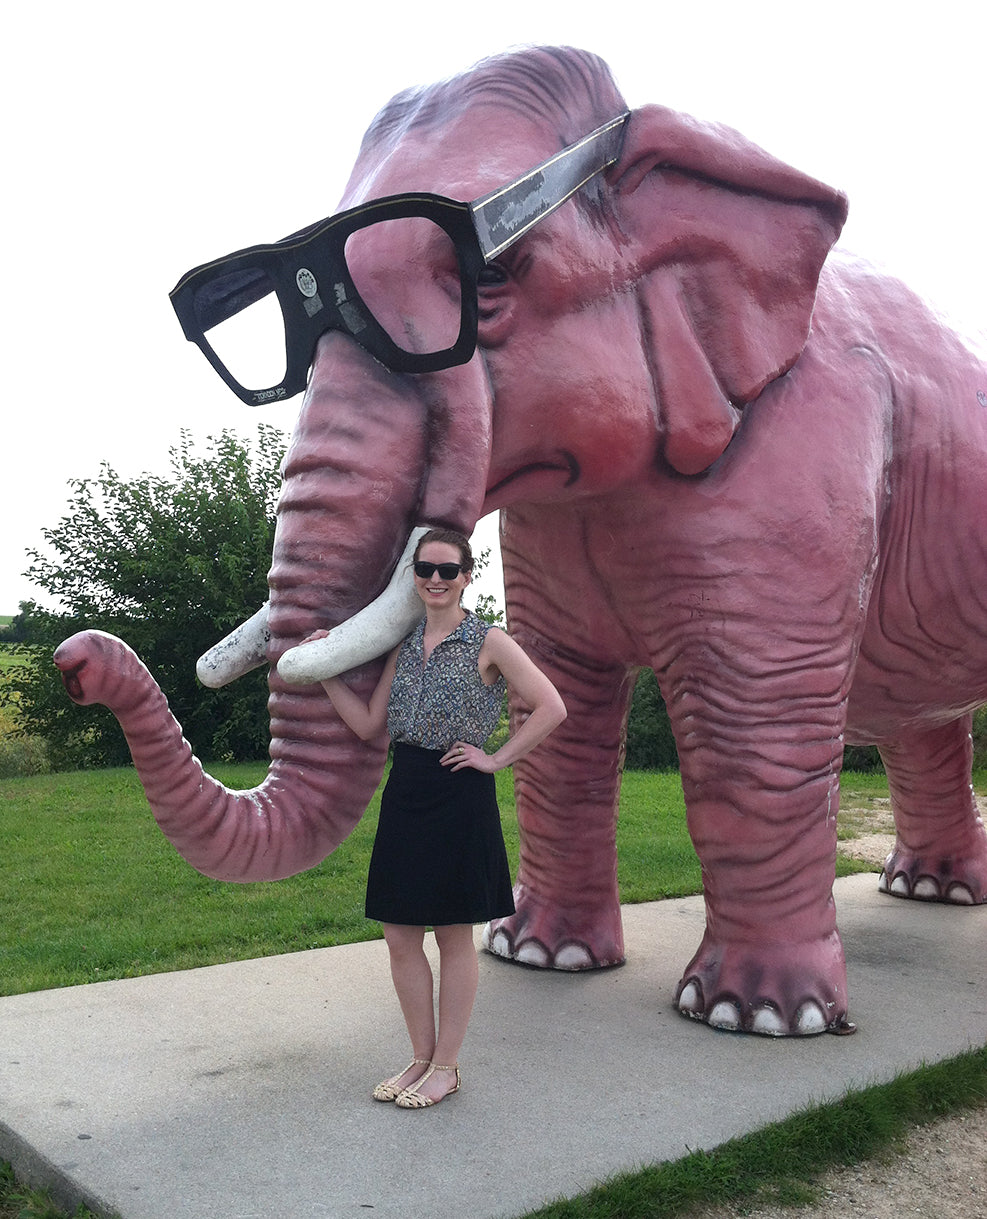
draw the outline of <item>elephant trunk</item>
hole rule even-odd
[[[293,690],[287,707],[283,685],[272,671],[270,704],[284,732],[289,721],[297,740],[285,749],[272,742],[272,763],[264,782],[253,790],[231,791],[204,771],[168,707],[165,696],[139,658],[121,639],[98,631],[84,631],[63,642],[54,655],[67,689],[77,703],[104,703],[119,719],[156,821],[176,850],[197,870],[215,879],[240,882],[281,879],[316,865],[345,838],[369,801],[383,768],[384,748],[380,742],[368,745],[358,741],[337,718],[325,716],[326,697],[319,686]],[[335,764],[328,769],[325,760],[331,753]],[[374,679],[368,671],[360,685]]]
[[[287,685],[275,671],[280,655],[316,628],[331,627],[350,617],[382,591],[421,505],[426,457],[426,404],[414,381],[388,373],[348,341],[330,333],[321,342],[316,367],[285,462],[285,482],[279,505],[267,619],[272,763],[264,782],[251,791],[231,791],[204,773],[149,672],[124,643],[99,632],[82,632],[63,643],[54,656],[69,692],[78,703],[104,702],[120,719],[153,812],[163,832],[192,867],[214,878],[235,881],[276,880],[316,865],[342,841],[362,815],[380,779],[385,756],[385,741],[361,742],[340,722],[320,685]],[[351,671],[346,680],[367,698],[380,673],[380,660]]]

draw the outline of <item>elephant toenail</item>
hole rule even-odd
[[[808,1036],[819,1034],[825,1031],[827,1026],[826,1018],[817,1004],[812,1001],[807,1001],[797,1010],[795,1024],[795,1030],[798,1035]]]
[[[524,964],[545,968],[550,967],[551,963],[550,955],[545,946],[535,939],[526,940],[515,952],[515,959]]]
[[[584,944],[570,943],[560,948],[556,953],[555,962],[555,968],[561,970],[568,970],[575,971],[593,968],[595,964],[591,954]]]
[[[976,904],[974,898],[972,891],[965,885],[959,882],[953,882],[949,887],[946,893],[946,900],[952,903],[957,904],[971,905]]]
[[[789,1031],[777,1009],[766,1005],[757,1010],[754,1016],[752,1027],[754,1033],[769,1036],[785,1036]]]
[[[699,1017],[703,1015],[704,1006],[702,993],[697,981],[690,981],[683,989],[678,999],[677,1005],[680,1012],[690,1016]]]
[[[728,1031],[736,1031],[740,1026],[740,1017],[738,1009],[733,1002],[722,1000],[714,1006],[708,1018],[708,1023],[713,1027]]]
[[[913,886],[912,895],[916,899],[937,901],[941,896],[941,890],[939,885],[933,878],[927,877],[920,877]]]
[[[485,936],[485,941],[484,945],[492,954],[499,955],[506,958],[510,958],[512,954],[512,946],[510,938],[504,930],[498,930],[491,936]],[[488,938],[489,942],[485,942]]]

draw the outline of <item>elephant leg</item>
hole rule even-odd
[[[616,821],[622,758],[621,742],[633,681],[625,668],[607,667],[580,657],[560,657],[519,628],[515,636],[563,694],[569,714],[564,724],[515,767],[515,789],[520,835],[520,860],[515,892],[516,914],[490,923],[484,931],[484,946],[492,953],[530,965],[572,971],[619,965],[625,960],[617,880]]]
[[[845,1025],[847,1009],[846,968],[832,893],[835,864],[839,758],[807,775],[786,781],[781,765],[776,769],[777,787],[758,790],[750,773],[721,774],[712,782],[697,776],[687,752],[680,748],[690,832],[702,865],[707,921],[703,941],[678,984],[675,1001],[681,1013],[719,1028],[777,1036],[814,1034]],[[753,767],[764,773],[764,758]],[[756,810],[751,807],[752,790],[756,792]]]
[[[882,743],[880,750],[888,776],[897,833],[896,845],[885,862],[880,881],[881,890],[897,896],[960,904],[987,903],[987,835],[970,782],[972,760],[971,715],[927,731],[910,733],[891,744]]]
[[[718,1028],[776,1036],[806,1035],[845,1028],[848,1006],[845,959],[837,928],[833,888],[845,704],[846,644],[833,645],[822,668],[823,649],[802,640],[783,643],[778,632],[761,639],[746,631],[742,640],[724,627],[722,638],[710,627],[704,645],[683,648],[664,677],[678,748],[690,835],[702,865],[707,924],[700,947],[682,975],[674,998],[680,1013]]]
[[[840,776],[849,699],[880,551],[879,525],[886,496],[891,401],[883,370],[862,351],[851,363],[807,357],[796,375],[763,398],[722,479],[744,510],[734,511],[728,494],[710,495],[705,516],[684,519],[680,529],[689,531],[692,570],[673,553],[663,568],[665,599],[673,626],[665,632],[656,668],[675,731],[690,831],[703,871],[707,926],[699,949],[680,980],[675,1001],[681,1013],[720,1028],[784,1037],[848,1029],[847,970],[833,902]],[[839,428],[819,403],[850,401],[855,407],[841,414]],[[819,457],[817,463],[790,460],[793,452]]]

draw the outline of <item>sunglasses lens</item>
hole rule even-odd
[[[462,296],[459,263],[455,245],[443,228],[423,216],[378,221],[349,235],[345,247],[346,265],[361,300],[398,348],[411,354],[433,354],[451,349],[459,338],[462,319]]]
[[[414,564],[414,572],[419,578],[428,579],[437,571],[441,580],[455,580],[459,575],[462,567],[458,564],[435,564],[417,560]]]
[[[196,290],[193,301],[196,320],[210,346],[233,378],[247,390],[263,390],[280,384],[286,376],[286,350],[284,321],[273,281],[265,270],[257,268],[242,268],[236,271],[219,275],[203,284]]]

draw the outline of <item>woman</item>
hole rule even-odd
[[[368,705],[338,676],[322,683],[341,718],[363,740],[389,732],[394,746],[391,772],[381,800],[380,819],[368,878],[366,915],[383,923],[393,980],[412,1044],[412,1063],[373,1089],[374,1099],[413,1109],[431,1106],[460,1089],[459,1052],[465,1036],[479,982],[472,924],[511,914],[515,908],[492,775],[527,754],[566,717],[565,707],[555,687],[503,630],[488,626],[459,603],[471,578],[473,558],[468,539],[456,531],[435,529],[422,536],[414,555],[415,587],[426,608],[425,620],[390,655]],[[531,713],[502,747],[489,755],[482,748],[498,721],[506,684]],[[439,1020],[436,1028],[431,967],[423,949],[426,927],[432,926],[439,952]]]

